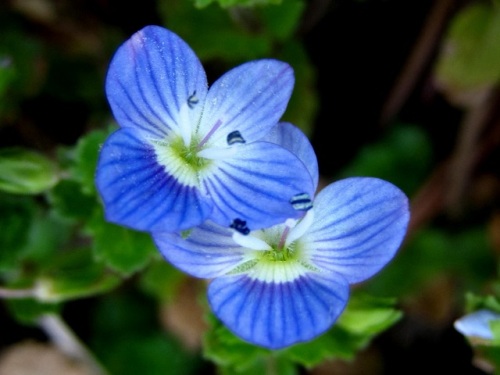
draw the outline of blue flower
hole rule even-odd
[[[479,310],[464,316],[455,321],[454,326],[457,331],[466,336],[472,339],[493,340],[494,338],[490,323],[493,321],[500,321],[500,314],[492,311],[483,309],[484,310]]]
[[[96,176],[96,184],[104,203],[107,220],[144,231],[174,231],[187,229],[200,224],[208,219],[223,226],[230,226],[244,233],[252,229],[268,227],[290,218],[301,218],[304,213],[297,201],[313,196],[314,186],[302,162],[289,151],[274,143],[258,141],[276,126],[286,107],[294,84],[293,70],[285,63],[269,59],[253,61],[234,68],[222,76],[208,89],[207,79],[201,63],[189,46],[175,34],[159,26],[148,26],[136,33],[118,49],[110,65],[106,81],[106,93],[114,116],[121,128],[107,139],[101,151]]]
[[[208,300],[213,311],[230,330],[248,342],[272,349],[279,349],[296,343],[310,340],[324,332],[335,322],[347,304],[350,284],[361,282],[372,276],[393,258],[404,237],[409,219],[408,198],[394,185],[376,178],[350,178],[333,183],[322,190],[314,200],[314,205],[301,220],[289,219],[270,228],[252,231],[247,236],[209,221],[192,230],[187,238],[175,233],[154,233],[153,238],[165,258],[180,269],[196,277],[213,279],[208,286]],[[310,160],[310,172],[317,183],[317,170],[312,149],[303,135],[290,124],[282,124],[267,137],[267,141],[275,141],[294,151],[302,161]]]

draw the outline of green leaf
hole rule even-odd
[[[32,282],[36,272],[45,265],[53,262],[54,255],[70,237],[72,229],[67,221],[37,207],[31,197],[0,195],[0,229],[0,276],[2,272],[6,281],[25,279],[28,283]]]
[[[301,17],[306,5],[304,1],[300,0],[289,0],[282,2],[278,5],[262,7],[258,9],[259,13],[261,14],[264,25],[268,34],[280,41],[284,41],[292,36],[296,29],[301,19]]]
[[[95,262],[92,253],[90,249],[79,249],[65,252],[52,257],[52,261],[46,268],[42,269],[38,277],[37,284],[43,291],[41,297],[44,301],[51,302],[61,302],[67,300],[87,297],[106,292],[116,287],[121,282],[121,278],[107,271],[103,265]]]
[[[92,196],[83,193],[81,184],[73,180],[63,180],[56,185],[48,194],[48,198],[56,213],[62,217],[70,219],[75,219],[84,220],[90,217],[98,204],[98,201]]]
[[[94,239],[93,244],[94,255],[98,261],[105,263],[107,266],[125,276],[128,276],[144,268],[150,262],[153,257],[158,256],[158,252],[150,235],[146,233],[136,231],[104,221],[102,210],[98,209],[89,223],[89,230]]]
[[[236,374],[243,375],[268,374],[279,375],[299,375],[299,370],[295,364],[287,359],[277,355],[270,354],[263,358],[259,359],[249,367],[242,369],[236,369],[233,367],[227,366],[223,367],[219,367],[219,372],[223,375],[232,375]]]
[[[234,335],[221,323],[217,320],[213,314],[207,314],[207,321],[210,327],[204,336],[203,341],[204,356],[215,363],[226,371],[233,371],[233,373],[242,373],[250,371],[267,359],[267,357],[272,355],[271,351],[248,343],[240,339]]]
[[[351,298],[346,309],[333,327],[328,332],[309,342],[298,344],[284,350],[282,355],[307,367],[313,367],[328,359],[338,359],[349,360],[354,358],[359,351],[366,347],[373,338],[397,322],[401,318],[402,313],[394,309],[394,299],[380,298],[364,295],[354,294]]]
[[[108,130],[99,130],[93,131],[87,134],[78,141],[74,153],[74,165],[72,169],[73,178],[82,185],[82,191],[86,194],[95,194],[95,183],[94,181],[96,168],[100,149],[111,131],[115,129],[113,126]]]
[[[49,212],[43,211],[37,212],[27,234],[27,241],[22,250],[21,257],[22,261],[29,265],[29,269],[34,270],[47,264],[51,264],[56,252],[61,249],[70,237],[73,229],[67,221],[60,218]]]
[[[140,280],[140,285],[145,292],[159,300],[166,302],[171,301],[175,296],[180,286],[187,276],[183,273],[161,258],[160,260],[152,262],[148,268],[144,271]]]
[[[465,297],[466,303],[466,311],[470,312],[483,309],[490,310],[495,312],[500,313],[500,300],[498,297],[491,295],[481,296],[483,295],[478,295],[468,292]]]
[[[493,339],[491,343],[492,345],[499,346],[500,348],[500,320],[492,320],[494,321],[490,321],[489,325],[493,334]]]
[[[309,368],[313,367],[328,359],[338,359],[349,360],[353,359],[358,351],[366,347],[372,337],[365,335],[359,335],[351,333],[339,326],[335,326],[324,334],[313,340],[308,342],[295,345],[287,349],[284,349],[282,355],[297,363]]]
[[[18,148],[0,149],[0,190],[11,193],[20,194],[38,194],[54,186],[58,180],[58,172],[55,165],[51,161],[41,154],[29,150]]]
[[[0,252],[0,273],[14,270],[20,267],[19,262],[22,256],[22,251],[27,242],[30,229],[36,209],[33,201],[30,197],[12,196],[4,194],[0,194]]]
[[[394,306],[396,300],[391,298],[378,298],[367,295],[354,294],[350,299],[347,307],[341,316],[337,323],[341,327],[352,333],[364,335],[375,335],[387,329],[400,320],[402,316],[402,312],[395,309]]]
[[[446,37],[444,47],[436,67],[436,73],[441,83],[453,88],[470,89],[498,83],[500,76],[500,7],[484,3],[475,3],[465,8],[455,16]]]

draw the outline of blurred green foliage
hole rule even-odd
[[[385,136],[380,140],[364,147],[351,163],[342,170],[341,177],[356,176],[376,176],[391,182],[402,189],[406,194],[410,195],[416,192],[420,185],[423,179],[430,170],[432,159],[432,147],[429,139],[425,132],[419,127],[403,124],[397,124],[389,130]]]
[[[478,291],[487,281],[493,279],[496,275],[496,262],[484,228],[472,228],[462,231],[441,230],[433,228],[420,230],[406,245],[403,251],[399,252],[394,260],[366,286],[367,291],[380,295],[387,294],[399,297],[412,296],[415,291],[433,281],[436,277],[444,275],[455,279],[460,282],[462,288]],[[398,280],[397,284],[393,280]]]
[[[58,172],[55,165],[48,159],[44,156],[35,152],[18,148],[9,148],[0,150],[0,190],[8,193],[25,194],[38,194],[54,186],[58,180]]]
[[[492,85],[499,82],[500,76],[500,45],[499,41],[500,29],[500,6],[486,2],[474,3],[460,11],[454,19],[448,32],[445,46],[441,58],[436,66],[436,71],[438,79],[447,86],[457,89],[469,89]]]
[[[93,331],[91,346],[109,371],[113,374],[133,375],[140,371],[155,375],[165,374],[182,375],[196,372],[201,365],[200,359],[189,353],[174,337],[160,331],[156,324],[155,302],[135,293],[126,293],[120,292],[99,301],[93,316],[92,333]]]

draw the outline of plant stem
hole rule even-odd
[[[40,317],[38,321],[40,327],[44,330],[51,340],[58,348],[60,350],[68,356],[77,360],[84,364],[94,375],[107,375],[107,372],[75,334],[67,324],[56,314],[45,314]]]
[[[36,293],[37,292],[33,289],[11,289],[0,287],[0,298],[13,299],[20,299],[24,298],[35,297]]]

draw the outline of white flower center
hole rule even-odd
[[[286,224],[281,224],[267,229],[254,231],[246,235],[236,232],[233,235],[233,240],[238,244],[246,249],[246,254],[245,261],[229,274],[239,274],[244,273],[253,279],[268,283],[281,283],[290,282],[309,272],[320,272],[310,261],[309,258],[308,250],[300,238],[307,232],[313,221],[314,217],[313,210],[309,210],[303,219],[298,222],[294,220],[287,220]]]

